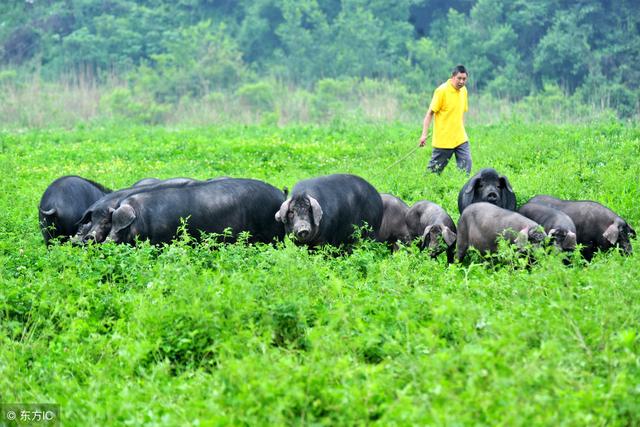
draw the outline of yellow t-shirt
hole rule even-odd
[[[439,148],[452,149],[468,141],[468,137],[464,128],[463,121],[463,115],[468,109],[467,90],[465,86],[458,90],[453,86],[450,80],[439,86],[435,91],[429,108],[434,112],[434,130],[432,140],[433,147]]]

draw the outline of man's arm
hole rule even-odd
[[[422,134],[420,138],[419,146],[421,147],[425,145],[425,142],[427,138],[430,125],[434,115],[434,112],[433,112],[430,107],[427,112],[423,121],[423,127]]]

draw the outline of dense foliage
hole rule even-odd
[[[139,92],[152,92],[157,102],[174,102],[180,98],[206,95],[212,91],[232,88],[259,78],[272,78],[308,87],[323,79],[348,77],[398,80],[412,90],[431,90],[447,77],[452,66],[463,62],[471,72],[470,86],[498,97],[518,100],[542,90],[546,84],[556,84],[567,94],[577,93],[579,101],[614,109],[624,118],[639,114],[640,72],[635,64],[640,63],[640,16],[636,0],[582,0],[578,2],[563,0],[393,0],[171,0],[64,0],[19,0],[5,3],[0,11],[0,58],[5,68],[36,69],[49,77],[82,70],[103,79],[129,70]]]
[[[61,405],[64,425],[347,425],[377,423],[384,425],[597,425],[628,426],[640,424],[640,304],[638,240],[634,255],[600,254],[588,265],[576,258],[567,266],[554,253],[541,254],[529,268],[505,249],[499,262],[482,262],[478,257],[448,267],[443,257],[433,260],[412,246],[393,253],[381,244],[363,243],[348,254],[337,255],[328,250],[312,253],[287,241],[279,246],[192,244],[185,239],[165,247],[100,245],[84,247],[56,245],[46,249],[37,226],[37,203],[48,184],[63,174],[79,174],[113,188],[125,187],[142,177],[191,176],[201,178],[223,175],[252,177],[290,188],[297,180],[325,173],[354,172],[368,179],[381,191],[392,192],[410,203],[425,198],[441,203],[457,219],[456,196],[467,177],[450,165],[440,177],[424,173],[429,151],[426,147],[391,169],[387,167],[415,146],[415,128],[401,125],[340,125],[321,127],[213,127],[189,129],[111,127],[0,132],[0,402],[54,402]],[[471,127],[475,171],[489,165],[508,175],[521,204],[536,193],[602,201],[639,229],[640,161],[640,129],[615,124],[575,127],[510,124]]]

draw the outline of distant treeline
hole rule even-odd
[[[615,110],[620,118],[638,118],[640,107],[640,15],[637,0],[598,1],[592,0],[179,0],[15,0],[4,2],[0,11],[0,83],[34,73],[49,81],[78,72],[104,82],[113,76],[123,77],[135,92],[151,96],[159,105],[176,105],[186,98],[201,98],[212,93],[232,93],[244,85],[267,79],[309,89],[325,79],[370,79],[395,81],[415,93],[430,92],[448,76],[453,64],[464,63],[470,71],[470,89],[514,102],[556,86],[574,101]]]

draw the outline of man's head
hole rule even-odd
[[[468,76],[466,68],[462,65],[457,65],[452,72],[451,81],[454,87],[459,90],[465,86]]]

